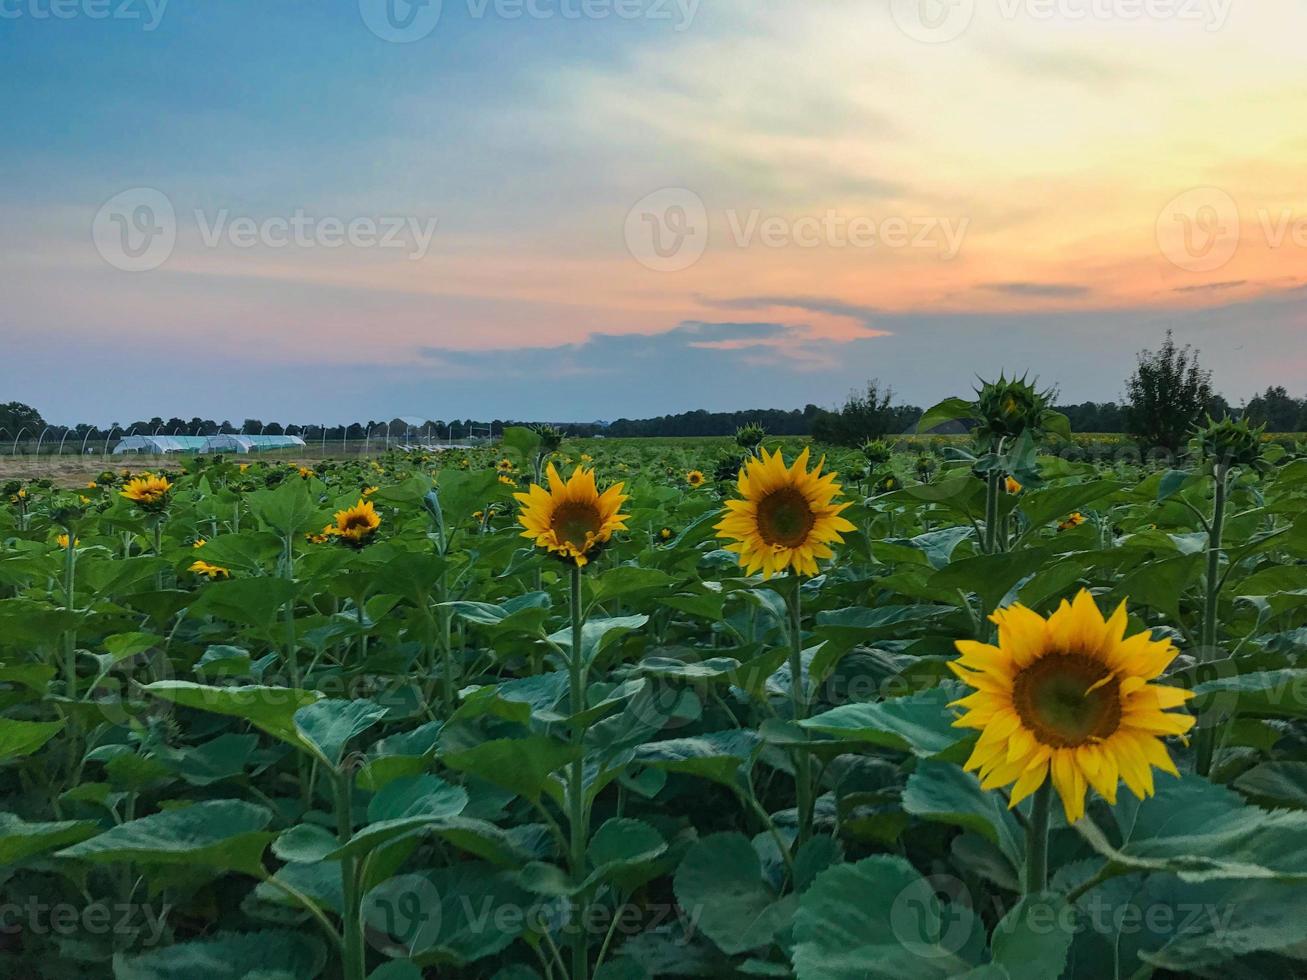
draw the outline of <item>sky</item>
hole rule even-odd
[[[1301,66],[1307,7],[1297,0],[395,0],[0,0],[0,401],[23,400],[59,424],[177,415],[313,423],[388,417],[587,420],[706,410],[835,405],[871,377],[915,405],[970,391],[978,376],[1030,372],[1068,401],[1119,399],[1139,349],[1157,347],[1167,330],[1199,348],[1217,386],[1234,404],[1273,384],[1307,395],[1307,77]]]

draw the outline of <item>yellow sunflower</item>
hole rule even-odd
[[[166,477],[153,475],[148,473],[137,478],[130,480],[119,495],[146,508],[158,507],[165,503],[172,486]]]
[[[834,557],[829,544],[842,542],[841,532],[854,531],[854,525],[839,514],[851,504],[834,502],[841,489],[833,473],[821,475],[824,457],[810,473],[807,468],[809,452],[806,448],[788,469],[779,450],[770,455],[762,449],[760,458],[751,458],[739,474],[738,489],[743,499],[726,501],[727,514],[716,526],[718,537],[731,540],[725,550],[736,552],[748,575],[761,569],[765,579],[790,567],[797,573],[814,575],[818,572],[816,560]]]
[[[56,541],[57,546],[62,549],[67,550],[69,546],[69,536],[66,532],[57,536]],[[80,545],[80,539],[73,539],[73,544],[74,548]]]
[[[230,571],[226,568],[200,560],[198,560],[189,565],[189,571],[197,575],[209,578],[211,581],[230,578]]]
[[[1022,484],[1011,476],[1007,476],[1005,479],[1005,489],[1008,494],[1017,494],[1021,492],[1023,488]]]
[[[547,471],[549,490],[533,483],[527,492],[513,495],[522,504],[518,521],[525,529],[521,536],[532,539],[536,545],[583,567],[596,550],[610,540],[614,532],[626,529],[625,515],[618,512],[628,497],[622,493],[623,483],[615,484],[601,494],[597,488],[593,471],[577,467],[565,483],[551,462]]]
[[[1085,523],[1086,519],[1082,513],[1078,512],[1072,512],[1066,519],[1059,523],[1059,531],[1066,531]]]
[[[381,517],[377,514],[373,502],[360,499],[355,506],[336,512],[334,527],[330,525],[324,532],[338,537],[350,546],[361,547],[377,531],[381,523]]]
[[[502,473],[511,473],[515,469],[513,462],[507,458],[503,458],[498,461],[495,468]]]
[[[984,790],[1013,784],[1010,806],[1015,806],[1050,778],[1060,796],[1069,823],[1084,816],[1086,787],[1092,787],[1112,805],[1121,779],[1140,800],[1154,792],[1152,767],[1179,776],[1161,736],[1183,736],[1196,723],[1191,715],[1166,711],[1183,705],[1192,695],[1187,689],[1148,683],[1161,675],[1179,652],[1169,640],[1154,641],[1147,631],[1125,638],[1128,616],[1123,602],[1106,621],[1087,590],[1082,590],[1070,605],[1066,601],[1047,619],[1018,604],[999,610],[991,618],[998,626],[998,646],[968,640],[956,642],[961,657],[949,665],[956,675],[977,691],[953,703],[967,709],[954,727],[980,729],[981,735],[965,769],[979,773]]]
[[[688,485],[692,488],[697,488],[702,486],[706,480],[705,476],[700,470],[692,470],[687,473],[685,478]]]

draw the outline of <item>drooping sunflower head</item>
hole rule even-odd
[[[1013,785],[1010,806],[1015,806],[1050,778],[1062,801],[1067,820],[1073,822],[1084,816],[1086,789],[1092,787],[1113,806],[1121,779],[1140,800],[1154,792],[1153,767],[1179,776],[1161,737],[1185,735],[1196,722],[1190,714],[1167,711],[1185,704],[1192,692],[1154,683],[1179,653],[1169,640],[1156,641],[1146,632],[1125,637],[1128,618],[1124,602],[1106,621],[1088,591],[1083,589],[1071,604],[1065,602],[1047,619],[1018,604],[998,611],[991,617],[998,626],[998,645],[958,640],[959,659],[948,665],[959,678],[977,691],[954,703],[967,711],[953,724],[982,732],[965,769],[978,772],[984,789]]]
[[[550,553],[578,566],[584,566],[611,538],[614,532],[626,529],[625,517],[619,510],[628,497],[622,493],[623,483],[617,483],[600,494],[597,488],[593,471],[577,466],[568,480],[564,481],[552,463],[547,468],[548,490],[536,484],[531,485],[528,492],[513,494],[521,505],[519,520],[524,529],[522,535]]]
[[[381,518],[377,513],[372,502],[361,499],[353,506],[335,513],[335,526],[327,525],[335,531],[333,535],[343,542],[353,547],[362,547],[375,533],[381,524]]]
[[[128,481],[120,495],[146,509],[159,509],[166,505],[172,485],[166,477],[153,475],[148,473]]]
[[[764,449],[759,458],[748,460],[738,475],[738,489],[742,499],[727,500],[725,518],[715,526],[719,537],[730,541],[725,550],[736,552],[748,575],[761,570],[765,578],[791,567],[796,573],[816,575],[818,560],[834,557],[830,545],[842,541],[841,532],[854,531],[854,526],[839,514],[851,504],[835,502],[841,488],[835,481],[836,473],[822,474],[824,459],[810,472],[808,468],[809,452],[806,448],[788,468],[779,450],[769,455]]]
[[[706,477],[702,471],[695,469],[686,473],[685,479],[687,484],[692,488],[699,488],[705,483]]]

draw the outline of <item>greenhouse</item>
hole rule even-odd
[[[298,436],[268,435],[219,434],[212,436],[131,435],[120,440],[113,450],[114,455],[137,454],[159,455],[183,453],[233,453],[238,454],[304,447],[305,441]]]
[[[204,451],[211,452],[224,452],[240,454],[304,447],[306,442],[298,436],[278,435],[261,435],[223,434],[210,437],[206,440],[207,444]]]
[[[155,455],[202,452],[207,449],[208,438],[201,436],[137,435],[125,436],[113,449],[114,455],[133,454],[148,454]]]

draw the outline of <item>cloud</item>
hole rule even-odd
[[[1088,295],[1091,291],[1088,286],[1062,283],[1008,282],[982,283],[980,288],[1014,296],[1046,298],[1074,298]]]

